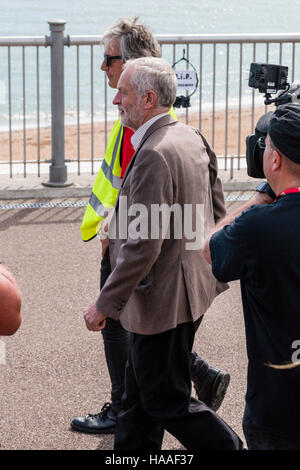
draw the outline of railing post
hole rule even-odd
[[[67,167],[65,163],[64,147],[64,29],[66,21],[62,20],[50,20],[48,22],[51,34],[49,43],[51,47],[51,102],[52,124],[52,162],[49,169],[49,182],[42,183],[46,186],[52,186],[57,187],[68,186],[72,183],[67,183]]]

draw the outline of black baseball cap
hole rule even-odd
[[[300,104],[293,104],[289,103],[278,107],[273,114],[268,127],[268,133],[272,141],[278,150],[285,156],[296,163],[300,163]]]

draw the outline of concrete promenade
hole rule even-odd
[[[0,260],[9,266],[21,286],[23,298],[23,323],[19,331],[12,337],[2,337],[0,345],[6,351],[5,364],[0,364],[1,389],[0,396],[0,449],[83,449],[107,450],[113,448],[113,436],[86,435],[70,431],[70,421],[74,416],[98,412],[103,403],[110,400],[110,384],[105,362],[101,333],[92,333],[86,330],[82,314],[85,306],[95,299],[98,294],[100,255],[100,244],[97,238],[88,243],[82,243],[79,230],[84,208],[80,207],[65,208],[0,210]],[[233,282],[229,290],[217,298],[207,313],[197,334],[195,348],[209,363],[230,372],[231,378],[229,389],[219,413],[243,439],[241,424],[243,411],[246,376],[246,359],[244,329],[241,302],[238,282]],[[15,191],[28,190],[41,189],[40,184],[29,178],[7,181],[1,178],[1,191]],[[166,432],[163,449],[181,449],[180,444]],[[76,177],[74,185],[79,189],[85,186],[89,195],[90,180],[94,180],[95,176],[79,184]],[[41,200],[28,193],[30,199],[13,201],[17,203]],[[88,200],[87,196],[78,194],[72,201]],[[9,203],[2,192],[0,204]],[[69,200],[70,194],[63,199],[59,196],[56,200]],[[232,206],[241,203],[228,203]]]

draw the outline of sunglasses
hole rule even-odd
[[[118,60],[122,60],[122,56],[121,55],[111,56],[113,55],[104,54],[104,61],[107,67],[110,67],[111,65],[112,60],[116,59]]]
[[[260,137],[257,142],[258,144],[258,146],[259,148],[264,150],[266,148],[265,137]]]

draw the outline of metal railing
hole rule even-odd
[[[46,184],[52,186],[68,186],[67,171],[86,172],[94,173],[99,167],[103,157],[111,125],[117,114],[110,104],[114,93],[107,85],[105,75],[99,70],[103,51],[102,36],[70,36],[64,34],[65,20],[49,20],[50,36],[24,37],[0,37],[1,67],[1,82],[6,90],[7,100],[0,99],[0,117],[6,113],[6,131],[0,133],[0,173],[8,173],[11,177],[22,168],[24,176],[33,172],[39,176],[45,171],[49,171],[49,180]],[[193,98],[193,107],[178,111],[179,119],[198,127],[216,149],[221,168],[228,172],[229,178],[245,167],[244,156],[244,140],[246,135],[253,132],[257,118],[264,112],[262,97],[247,87],[247,70],[252,61],[275,63],[289,65],[289,78],[293,83],[300,60],[300,33],[283,34],[161,35],[155,36],[162,47],[162,56],[171,63],[175,63],[181,56],[184,47],[187,59],[194,64],[199,74],[198,92]],[[21,47],[21,56],[13,60],[11,51]],[[34,52],[35,58],[27,59],[29,49]],[[14,99],[14,89],[20,88],[18,98]],[[41,115],[49,117],[48,122],[42,123]],[[14,128],[17,115],[19,130]],[[14,78],[16,73],[21,79],[21,83]],[[18,111],[14,114],[13,107],[18,105]],[[51,146],[49,140],[49,126],[51,130]],[[8,69],[3,72],[5,61]],[[7,60],[3,51],[7,48]],[[70,140],[73,148],[67,148]],[[71,115],[72,125],[67,121]],[[19,64],[19,75],[15,70]],[[99,65],[95,67],[96,60]]]

